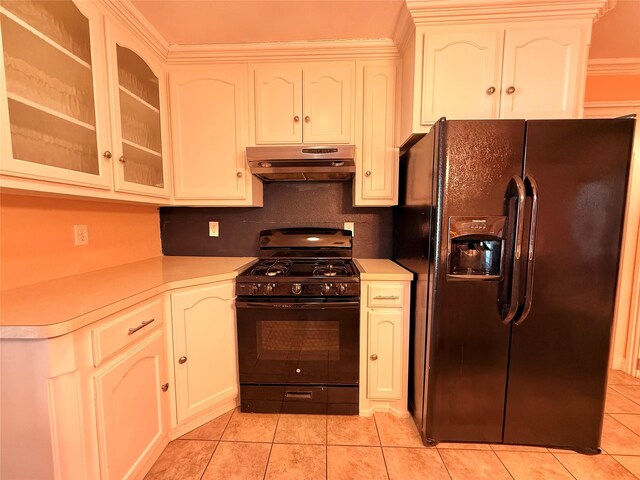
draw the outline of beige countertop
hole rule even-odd
[[[155,258],[9,290],[0,292],[0,338],[48,338],[64,335],[168,290],[235,278],[238,272],[256,259],[249,257],[168,257]]]
[[[257,259],[250,257],[176,257],[168,256],[155,258],[0,292],[0,338],[51,338],[69,333],[168,290],[235,278],[237,274]],[[392,261],[384,259],[355,259],[362,280],[412,280],[412,274]]]
[[[401,281],[412,280],[413,274],[399,265],[388,259],[355,259],[355,262],[360,272],[360,278],[365,281],[372,280],[378,281],[391,280]]]

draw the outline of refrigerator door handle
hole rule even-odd
[[[523,181],[519,176],[514,175],[511,180],[515,183],[517,191],[516,231],[515,235],[513,261],[512,280],[509,309],[503,321],[504,325],[512,322],[518,312],[519,302],[519,284],[522,247],[522,239],[524,227],[524,209],[526,197],[526,189]]]
[[[527,190],[527,196],[531,196],[532,201],[530,227],[528,251],[527,264],[527,269],[525,293],[525,304],[519,319],[515,323],[515,325],[521,325],[529,314],[532,304],[532,291],[534,275],[534,265],[535,245],[537,224],[538,208],[538,202],[539,200],[537,183],[532,176],[528,175],[525,178],[525,186]]]

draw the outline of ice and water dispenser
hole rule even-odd
[[[448,265],[447,278],[453,280],[498,280],[502,278],[502,269],[504,253],[505,237],[504,239],[506,216],[476,217],[457,217],[449,217]]]

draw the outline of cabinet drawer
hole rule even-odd
[[[93,354],[94,366],[98,366],[101,362],[115,352],[136,341],[163,323],[163,317],[162,300],[159,298],[151,302],[134,308],[126,313],[112,317],[112,320],[92,330]]]
[[[380,284],[368,285],[367,302],[367,307],[403,307],[404,290],[404,286],[399,284],[392,284],[388,285]]]

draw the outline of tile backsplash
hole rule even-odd
[[[352,207],[352,186],[350,182],[336,183],[264,183],[264,206],[260,208],[252,207],[227,208],[215,207],[164,207],[160,209],[160,223],[163,255],[224,256],[257,256],[259,232],[264,229],[305,226],[343,228],[344,222],[354,222],[354,257],[367,258],[390,258],[392,254],[392,241],[393,213],[392,208]],[[209,237],[209,221],[219,222],[219,237]]]

